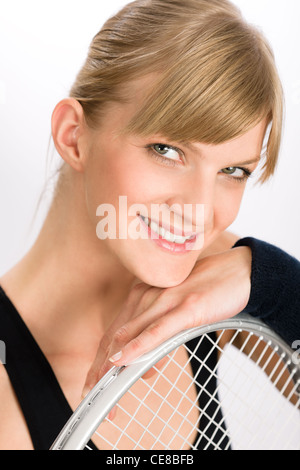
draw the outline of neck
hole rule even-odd
[[[134,278],[106,248],[103,242],[96,237],[96,226],[92,223],[85,205],[84,190],[81,175],[77,175],[65,185],[64,194],[54,199],[37,240],[29,252],[1,281],[8,295],[19,302],[19,311],[23,311],[28,323],[42,330],[54,324],[59,334],[68,331],[68,337],[72,337],[69,330],[76,327],[78,331],[88,330],[99,337],[106,330],[117,315],[127,296]]]

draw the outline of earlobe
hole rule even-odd
[[[53,111],[51,123],[52,136],[56,149],[65,162],[69,164],[74,170],[81,172],[83,171],[84,156],[79,144],[79,140],[82,134],[84,127],[84,115],[83,110],[79,102],[72,98],[68,98],[59,102]]]

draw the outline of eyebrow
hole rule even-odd
[[[240,163],[236,163],[232,166],[237,166],[248,165],[262,161],[261,160],[261,156],[255,158],[251,160],[250,160]]]
[[[255,158],[248,160],[244,162],[236,163],[235,163],[230,166],[237,166],[248,165],[260,162],[262,158],[261,154],[257,157],[253,157]],[[178,142],[182,145],[186,146],[186,147],[191,149],[193,151],[197,151],[197,150],[191,142],[183,141]]]

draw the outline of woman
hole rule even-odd
[[[282,123],[282,91],[271,50],[262,35],[244,22],[236,8],[226,0],[136,0],[108,21],[92,42],[88,57],[67,98],[57,105],[52,115],[52,135],[56,148],[63,160],[54,200],[35,244],[22,260],[0,279],[1,290],[2,335],[7,347],[7,365],[1,371],[1,418],[0,447],[13,449],[48,448],[68,416],[86,393],[113,363],[126,363],[181,329],[235,315],[250,305],[252,255],[263,246],[258,242],[244,240],[231,249],[240,238],[226,231],[237,216],[247,180],[265,157],[261,182],[266,181],[275,171],[280,144]],[[103,204],[115,208],[116,232],[109,227],[107,236],[98,228],[104,213]],[[199,204],[202,208],[200,223],[192,212],[187,219],[189,230],[182,230],[185,214],[182,210],[185,204],[194,207]],[[271,261],[280,264],[282,257],[299,273],[299,264],[285,254],[267,246],[272,251]],[[129,207],[140,208],[126,214],[124,235],[124,218],[120,217],[120,197],[125,197]],[[163,221],[149,217],[152,207],[161,206]],[[133,237],[128,228],[133,226],[148,236]],[[169,231],[164,226],[164,215],[170,216]]]

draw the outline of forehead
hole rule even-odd
[[[201,156],[204,148],[206,153],[207,154],[213,154],[217,157],[222,157],[234,159],[235,158],[242,158],[245,163],[248,160],[260,159],[261,151],[266,131],[267,124],[267,120],[264,119],[243,134],[233,139],[231,139],[223,143],[215,145],[214,144],[192,143],[187,143],[187,145],[191,151],[196,152]]]
[[[105,123],[100,131],[99,138],[105,137],[105,141],[115,142],[116,146],[126,147],[127,144],[131,144],[141,146],[152,143],[160,143],[174,145],[178,147],[186,153],[188,152],[197,158],[209,163],[227,166],[237,166],[243,164],[250,164],[260,161],[267,124],[267,119],[261,121],[252,128],[243,134],[237,137],[218,144],[209,144],[199,141],[193,142],[187,141],[183,141],[179,138],[170,140],[169,137],[161,133],[157,133],[145,136],[139,135],[123,134],[122,131],[126,126],[136,111],[138,104],[134,102],[128,103],[112,103],[106,115]]]
[[[170,88],[166,86],[165,77],[157,73],[152,73],[130,81],[120,87],[121,107],[116,106],[123,122],[123,133],[145,136],[160,134],[172,140],[191,142],[204,142],[210,144],[217,144],[229,141],[244,134],[264,119],[267,113],[261,110],[254,113],[252,105],[248,115],[245,104],[243,111],[237,109],[234,117],[230,107],[223,96],[223,101],[216,104],[216,96],[208,94],[203,98],[197,87],[189,85],[184,89],[173,87],[173,83],[169,82]],[[243,108],[240,103],[236,103],[236,108]],[[202,97],[205,101],[205,107],[202,102]],[[224,119],[219,118],[221,113]]]
[[[146,106],[150,96],[155,96],[160,77],[156,72],[139,77],[124,84],[120,88],[119,93],[120,99],[106,104],[104,116],[100,129],[106,132],[112,132],[112,137],[131,135],[148,138],[153,137],[170,142],[182,143],[185,147],[199,155],[202,153],[204,144],[208,153],[232,155],[248,155],[252,154],[251,157],[260,155],[263,142],[268,122],[267,118],[260,119],[258,124],[254,124],[247,130],[241,133],[235,137],[226,139],[221,142],[209,142],[199,139],[190,139],[185,137],[190,132],[186,128],[183,136],[181,132],[173,132],[172,135],[164,131],[164,124],[161,118],[161,109],[156,110],[160,116],[155,124],[151,133],[144,132],[142,127],[132,132],[130,126],[131,124]],[[176,109],[171,109],[165,113],[171,112],[176,116]],[[179,126],[174,120],[174,129]],[[191,129],[191,134],[193,133],[193,129]]]

